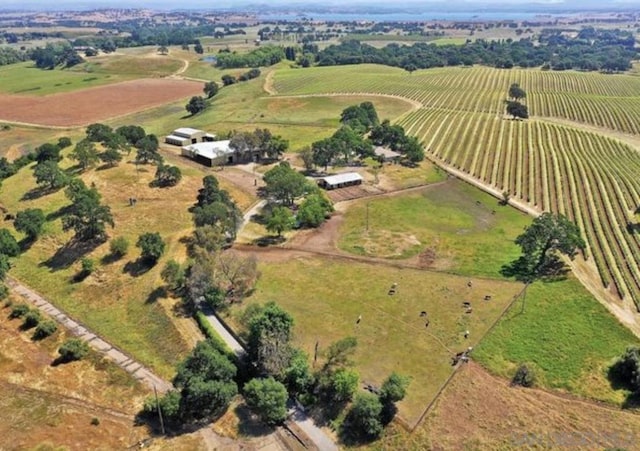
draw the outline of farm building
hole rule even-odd
[[[235,154],[234,150],[229,147],[230,140],[220,141],[204,142],[187,145],[182,147],[182,155],[193,159],[204,165],[211,167],[234,162]]]
[[[260,158],[260,151],[253,151],[249,150],[244,152],[238,152],[230,147],[230,140],[224,140],[222,141],[214,141],[204,142],[187,145],[182,147],[182,155],[193,159],[202,164],[210,167],[236,163],[257,162]]]
[[[385,162],[395,162],[399,161],[402,155],[398,152],[392,150],[386,147],[379,147],[374,148],[374,154],[380,159]]]
[[[328,190],[363,184],[362,183],[363,179],[361,175],[357,173],[353,172],[344,173],[325,177],[318,179],[318,185]]]
[[[165,141],[166,143],[178,146],[185,146],[191,144],[195,144],[199,142],[211,142],[215,140],[215,135],[207,133],[204,131],[186,127],[174,130],[170,135],[166,136]]]

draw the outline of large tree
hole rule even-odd
[[[218,92],[219,88],[218,84],[214,81],[210,81],[205,83],[203,90],[207,97],[207,98],[211,98],[215,96]]]
[[[292,355],[292,350],[290,342],[293,324],[293,318],[273,302],[269,302],[255,315],[251,319],[249,323],[248,355],[258,374],[271,375],[278,377],[282,376],[289,365]]]
[[[205,98],[201,96],[193,96],[184,108],[192,115],[195,115],[203,111],[207,108],[207,103]]]
[[[65,193],[72,203],[62,220],[63,224],[63,231],[74,229],[76,239],[83,241],[94,239],[102,240],[106,238],[106,225],[114,226],[113,216],[109,207],[100,203],[101,197],[96,188],[87,188],[83,181],[79,179],[73,179]]]
[[[368,393],[359,393],[356,397],[354,402],[346,416],[342,426],[341,432],[345,436],[353,439],[367,441],[376,439],[383,433],[383,425],[381,421],[382,405],[379,399],[375,395]]]
[[[264,422],[270,425],[278,424],[285,420],[287,415],[287,410],[286,403],[288,396],[285,386],[271,377],[264,379],[253,379],[244,385],[244,395],[247,403],[260,417]]]
[[[284,232],[291,230],[295,224],[295,219],[290,209],[282,206],[276,206],[272,210],[267,219],[266,229],[270,232],[276,232],[279,238]]]
[[[73,151],[69,155],[71,159],[76,160],[82,169],[85,170],[90,167],[94,165],[98,162],[100,158],[94,143],[87,139],[83,139],[77,143]]]
[[[300,173],[295,170],[286,162],[282,162],[264,174],[265,188],[267,193],[275,200],[283,203],[287,205],[292,205],[295,199],[311,191],[312,186],[306,178]]]
[[[58,165],[56,161],[48,160],[40,163],[35,166],[33,174],[36,180],[36,182],[40,187],[49,189],[50,190],[55,190],[61,188],[67,184],[69,179],[67,175]]]
[[[40,234],[46,220],[43,210],[33,208],[20,211],[16,214],[14,225],[16,230],[25,234],[29,240],[35,240]]]
[[[514,100],[516,101],[520,101],[520,100],[525,98],[526,94],[525,90],[520,87],[518,83],[513,83],[510,87],[508,92],[508,96]]]
[[[163,157],[159,153],[159,142],[156,136],[152,134],[150,134],[139,140],[136,144],[137,151],[135,160],[136,164],[146,164],[150,163],[161,164],[163,161]]]
[[[506,112],[513,117],[513,119],[519,118],[523,119],[527,119],[529,117],[528,110],[527,106],[517,101],[506,100]]]
[[[165,244],[160,234],[156,232],[154,233],[148,232],[139,236],[139,237],[135,246],[141,249],[141,259],[149,264],[154,265],[164,252],[165,248]]]

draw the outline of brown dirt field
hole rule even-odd
[[[388,434],[383,449],[395,449],[398,445],[405,449],[549,449],[553,448],[588,449],[618,448],[638,449],[640,434],[640,414],[584,400],[558,392],[509,386],[509,381],[492,376],[478,364],[472,362],[460,368],[424,421],[413,434],[409,435],[396,429],[397,435]]]
[[[10,95],[0,95],[0,120],[20,123],[50,126],[82,126],[161,105],[194,95],[202,94],[202,83],[175,79],[141,79],[92,88],[66,93],[54,94],[42,97]]]

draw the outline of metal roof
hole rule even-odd
[[[224,141],[204,142],[189,145],[183,147],[183,150],[191,152],[195,155],[201,156],[212,160],[221,156],[231,154],[234,152],[229,146],[230,140],[222,140]]]
[[[179,128],[175,130],[174,130],[172,134],[184,134],[190,136],[197,133],[205,133],[201,130],[186,127],[182,128]]]
[[[375,155],[382,156],[386,158],[396,158],[401,156],[401,154],[386,147],[376,147],[374,150]]]
[[[344,173],[323,177],[320,179],[325,181],[326,184],[330,185],[334,185],[351,182],[358,181],[362,181],[363,179],[361,175],[355,172],[347,172],[349,173]]]

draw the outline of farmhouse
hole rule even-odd
[[[328,190],[346,187],[350,186],[359,185],[362,183],[363,179],[361,175],[357,173],[353,172],[349,172],[340,174],[328,176],[321,178],[317,181],[318,185]]]
[[[178,146],[184,146],[201,142],[211,142],[215,140],[215,135],[207,133],[201,130],[186,127],[184,128],[179,128],[173,131],[170,135],[166,136],[165,141],[166,143]]]
[[[395,162],[399,161],[402,155],[398,152],[392,150],[386,147],[381,147],[379,146],[374,149],[374,153],[381,161],[388,162]]]

